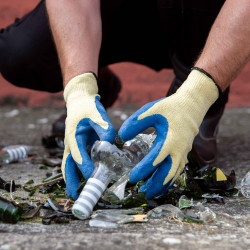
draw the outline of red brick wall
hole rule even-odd
[[[111,66],[114,71],[119,75],[123,83],[123,88],[119,99],[116,103],[117,106],[129,103],[136,104],[140,106],[151,100],[155,100],[164,96],[173,78],[173,74],[171,70],[164,70],[158,73],[143,66],[131,64],[132,63],[122,63]],[[18,88],[13,86],[3,79],[0,74],[0,103],[7,96],[14,96],[17,101],[21,104],[27,102],[28,105],[38,105],[46,103],[58,103],[58,96],[60,100],[61,93],[52,95],[47,93]],[[0,28],[2,28],[13,22],[16,17],[20,17],[27,12],[37,4],[40,0],[0,0]],[[240,75],[236,78],[232,84],[230,97],[229,106],[250,106],[250,63],[242,70]]]

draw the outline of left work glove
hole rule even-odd
[[[100,97],[98,94],[97,79],[93,73],[87,73],[74,77],[66,86],[64,92],[64,96],[67,108],[67,114],[65,136],[65,142],[64,140],[65,147],[62,165],[62,171],[66,184],[67,195],[71,196],[73,199],[77,199],[79,195],[76,190],[79,188],[80,179],[78,175],[78,167],[85,179],[88,179],[91,175],[94,169],[93,164],[87,152],[87,145],[91,146],[98,137],[102,140],[112,143],[115,138],[115,130],[104,108],[100,102]]]
[[[141,187],[140,192],[146,192],[146,197],[150,199],[158,195],[165,193],[168,188],[172,186],[175,181],[183,170],[187,160],[187,155],[191,149],[194,138],[198,132],[199,127],[207,111],[219,96],[219,91],[213,80],[207,75],[197,69],[193,69],[186,80],[174,95],[146,104],[125,121],[121,127],[118,133],[122,140],[126,141],[132,139],[139,133],[150,127],[154,127],[157,132],[157,137],[152,147],[149,152],[142,161],[137,164],[130,172],[130,182],[135,183],[144,179],[149,178]]]

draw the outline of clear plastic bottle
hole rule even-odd
[[[248,171],[248,172],[242,180],[241,183],[241,192],[244,197],[249,198],[250,198],[250,171]]]
[[[108,142],[104,141],[97,141],[94,145],[91,152],[91,157],[97,167],[93,174],[88,180],[81,193],[79,197],[75,203],[72,209],[73,214],[80,219],[87,219],[93,210],[94,207],[106,189],[111,180],[117,181],[122,177],[128,175],[131,169],[147,154],[155,139],[157,135],[153,134],[140,134],[124,144],[122,150],[113,145]]]
[[[30,150],[30,147],[25,145],[12,145],[14,146],[9,146],[5,147],[0,150],[0,165],[4,164],[8,164],[14,162],[20,161],[26,159],[28,155],[28,151]]]

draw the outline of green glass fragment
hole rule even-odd
[[[185,196],[181,196],[179,200],[179,205],[178,203],[179,209],[188,208],[192,206],[193,204],[193,200],[186,199],[188,198]]]
[[[32,184],[34,184],[34,181],[32,179],[28,181],[23,185],[26,186]]]
[[[20,218],[21,214],[21,212],[20,208],[14,205],[14,204],[7,200],[1,197],[0,198],[0,220],[4,222],[11,223],[17,223]]]

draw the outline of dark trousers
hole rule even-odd
[[[173,68],[176,75],[176,80],[184,81],[191,67],[204,45],[210,29],[223,4],[224,0],[114,0],[102,0],[101,8],[103,31],[103,36],[99,62],[100,67],[106,66],[113,63],[125,61],[133,62],[145,65],[156,70],[164,68]],[[55,47],[49,27],[48,18],[44,0],[42,0],[36,8],[22,18],[17,20],[11,25],[4,29],[0,29],[0,71],[5,78],[16,86],[51,92],[56,92],[63,89],[61,72]]]

